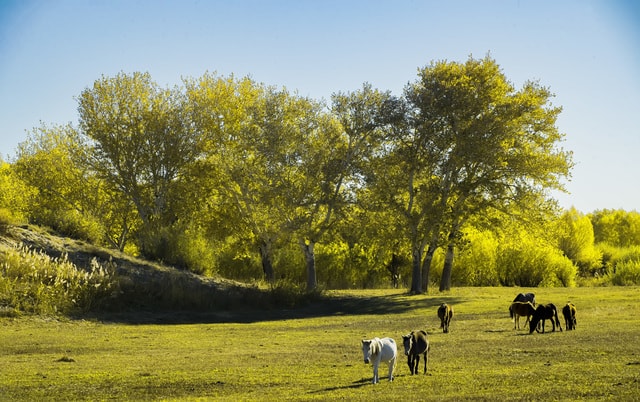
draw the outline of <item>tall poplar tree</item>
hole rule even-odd
[[[163,241],[154,238],[162,228],[169,226],[177,219],[171,205],[179,202],[180,195],[177,189],[189,164],[200,156],[199,138],[193,124],[185,118],[184,96],[180,91],[160,88],[151,78],[149,74],[136,72],[132,74],[121,73],[113,77],[104,77],[95,81],[93,86],[84,90],[79,97],[79,128],[89,147],[87,162],[95,172],[134,205],[143,226],[141,245],[142,253],[149,257],[156,257],[162,254]]]
[[[439,290],[450,289],[454,252],[460,230],[468,219],[494,209],[506,211],[513,205],[534,200],[545,200],[550,189],[563,189],[562,179],[569,175],[572,164],[572,154],[562,149],[559,144],[565,136],[557,130],[556,119],[562,109],[551,104],[551,91],[535,82],[528,81],[517,91],[507,79],[496,62],[488,56],[483,59],[470,58],[464,63],[442,61],[433,63],[419,71],[418,80],[408,85],[404,93],[408,102],[411,128],[406,131],[407,137],[421,139],[419,153],[425,157],[415,174],[428,185],[429,196],[424,207],[430,211],[430,229],[431,234],[444,233],[446,256]],[[415,286],[421,279],[413,281],[412,291],[423,291]],[[533,204],[529,208],[541,207]]]

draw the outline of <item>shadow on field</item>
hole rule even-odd
[[[178,324],[201,323],[251,323],[265,321],[349,315],[392,314],[402,313],[421,308],[435,308],[443,302],[455,304],[461,300],[457,298],[445,296],[435,298],[420,296],[411,297],[404,293],[399,293],[390,295],[376,296],[350,296],[322,295],[298,307],[286,308],[267,307],[260,309],[253,307],[245,307],[225,309],[214,309],[210,311],[157,309],[134,309],[119,311],[109,311],[95,312],[88,316],[78,317],[93,319],[105,322],[114,322],[132,324]]]
[[[349,389],[355,389],[360,388],[364,386],[370,385],[375,386],[375,384],[372,384],[372,376],[367,378],[363,378],[352,383],[347,385],[326,387],[315,391],[310,391],[309,393],[313,394]],[[388,378],[385,374],[381,374],[379,378],[379,382],[388,382]],[[393,378],[396,380],[401,377],[409,377],[405,374],[394,374]],[[383,369],[381,373],[387,373]],[[431,376],[431,373],[427,374]],[[381,365],[381,370],[383,367]]]
[[[372,385],[372,378],[363,378],[363,379],[356,381],[348,385],[339,386],[335,386],[324,388],[314,391],[310,391],[311,394],[321,393],[334,391],[348,389],[355,389],[360,388],[367,385]]]

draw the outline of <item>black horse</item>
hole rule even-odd
[[[539,333],[538,324],[541,323],[542,333],[546,332],[545,331],[545,322],[547,319],[551,321],[552,325],[552,331],[555,332],[556,324],[561,332],[562,328],[558,318],[557,309],[555,305],[551,303],[543,305],[537,306],[532,318],[529,323],[530,327],[530,334],[535,330]]]
[[[418,373],[420,354],[422,354],[424,358],[424,373],[427,374],[428,358],[428,354],[430,347],[426,332],[422,330],[414,331],[407,335],[403,335],[403,340],[405,355],[408,355],[408,364],[412,375]]]
[[[535,294],[533,293],[519,293],[512,302],[523,302],[521,303],[531,302],[535,308],[536,304],[535,299]]]

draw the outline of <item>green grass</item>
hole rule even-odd
[[[120,321],[104,321],[107,317],[85,321],[64,321],[40,318],[0,318],[0,400],[348,400],[636,400],[640,394],[640,340],[639,287],[602,287],[594,288],[460,288],[441,294],[410,296],[395,290],[379,290],[330,292],[330,299],[301,309],[263,313],[252,311],[198,315],[112,316]],[[376,385],[371,385],[372,367],[363,363],[359,340],[376,336],[390,336],[401,342],[401,335],[413,329],[427,329],[431,345],[429,375],[410,376],[405,357],[400,355],[392,384],[384,378]],[[507,308],[517,291],[534,290],[539,303],[553,302],[561,307],[569,299],[577,305],[577,331],[540,334],[514,330]],[[436,314],[437,305],[445,300],[455,308],[450,334],[442,334]]]

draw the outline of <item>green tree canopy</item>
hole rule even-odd
[[[133,204],[147,233],[172,223],[176,218],[173,205],[179,202],[180,194],[176,191],[189,164],[200,157],[199,138],[192,123],[187,119],[184,95],[178,90],[162,89],[153,81],[148,73],[127,74],[121,73],[112,78],[104,77],[96,81],[92,87],[84,90],[79,97],[79,115],[80,130],[90,150],[87,162],[100,178],[116,189]],[[157,256],[156,246],[142,243],[142,252],[148,256]]]
[[[406,153],[407,158],[423,157],[420,170],[416,172],[432,193],[426,207],[433,216],[432,232],[444,230],[447,235],[447,255],[440,285],[442,291],[450,288],[454,249],[460,229],[469,218],[492,209],[508,211],[510,204],[533,200],[543,200],[549,189],[563,189],[562,179],[568,175],[572,165],[570,153],[558,147],[563,137],[554,124],[561,109],[550,104],[551,92],[535,82],[528,82],[517,92],[506,78],[495,61],[488,57],[478,60],[470,57],[465,63],[436,62],[420,70],[417,81],[408,85],[405,93],[410,109],[410,128],[404,138],[420,138],[420,153]],[[416,286],[422,280],[415,280],[411,291],[421,291]]]
[[[49,226],[63,233],[102,244],[122,235],[122,231],[118,228],[112,227],[101,221],[104,216],[114,212],[104,185],[84,162],[85,151],[80,137],[76,129],[69,125],[48,127],[44,125],[29,132],[28,138],[19,145],[14,168],[24,182],[37,191],[38,195],[31,200],[31,220],[39,224]]]

